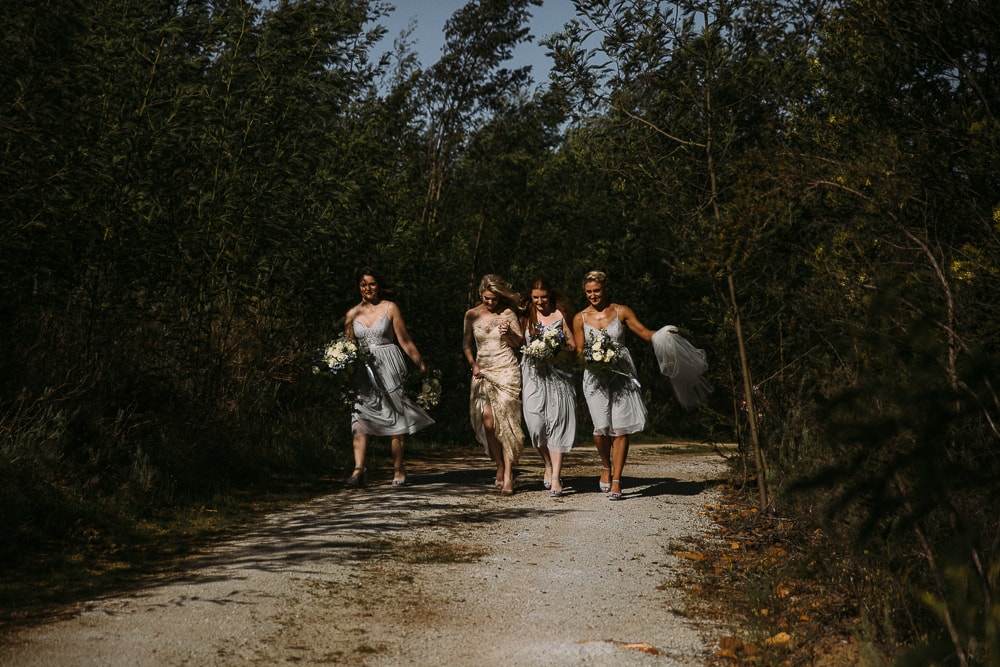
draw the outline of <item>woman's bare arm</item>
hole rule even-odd
[[[426,370],[426,366],[415,343],[412,341],[405,324],[401,311],[395,303],[390,303],[389,308],[389,314],[392,320],[393,327],[397,342],[403,350],[417,366],[422,371]]]
[[[626,306],[620,306],[619,317],[629,328],[631,331],[644,340],[648,342],[652,339],[654,332],[643,325],[638,319],[632,310]]]

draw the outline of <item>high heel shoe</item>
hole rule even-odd
[[[619,484],[619,491],[610,491],[610,484],[609,486],[608,499],[613,501],[617,501],[622,499],[622,493],[620,489],[620,480],[613,479],[611,482],[612,485],[616,483]]]
[[[562,495],[564,490],[562,486],[561,478],[552,478],[552,486],[550,490],[550,497],[554,498],[558,498]],[[554,488],[558,484],[559,488]]]
[[[391,483],[392,487],[401,487],[407,485],[407,477],[405,467],[394,470],[394,474],[398,474],[402,477],[399,477],[394,476]]]
[[[366,484],[367,476],[367,468],[364,466],[355,466],[353,475],[346,480],[346,484],[355,488],[362,487]]]
[[[509,488],[505,482],[501,487],[500,494],[502,496],[510,496],[514,495],[514,489],[513,482],[511,482]]]
[[[611,483],[606,483],[602,481],[599,481],[599,487],[601,492],[608,493],[611,487]],[[602,467],[602,476],[604,471],[611,471],[611,468]]]

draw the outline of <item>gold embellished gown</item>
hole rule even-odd
[[[486,403],[492,407],[496,434],[502,445],[505,453],[514,464],[518,461],[524,447],[524,437],[521,425],[522,408],[520,395],[521,389],[521,369],[512,348],[500,338],[498,324],[505,319],[513,330],[520,334],[520,329],[517,319],[510,310],[498,315],[481,317],[471,325],[476,348],[476,362],[481,370],[481,376],[472,378],[470,397],[470,418],[477,440],[483,445],[488,457],[490,453],[483,421],[483,410]]]

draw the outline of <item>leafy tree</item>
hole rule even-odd
[[[497,0],[473,0],[453,15],[445,25],[445,44],[443,57],[429,69],[421,94],[427,109],[426,150],[428,185],[421,222],[431,229],[437,226],[438,210],[449,168],[474,123],[486,114],[504,104],[529,78],[528,68],[509,70],[502,66],[511,57],[514,48],[528,37],[527,23],[530,5],[541,5],[540,0],[519,0],[512,2]]]
[[[874,541],[889,555],[905,550],[919,554],[926,569],[889,560],[940,620],[943,637],[934,636],[913,664],[936,660],[948,653],[960,664],[991,664],[997,660],[997,627],[992,599],[996,588],[995,456],[998,401],[990,376],[996,374],[996,328],[986,323],[996,309],[982,290],[996,289],[997,231],[993,217],[997,199],[995,114],[997,87],[995,16],[977,3],[858,3],[845,3],[824,32],[815,67],[822,70],[822,85],[799,117],[803,139],[811,140],[809,211],[831,228],[816,254],[826,275],[839,275],[840,299],[862,304],[864,316],[832,321],[843,371],[839,387],[833,387],[826,426],[832,442],[828,481],[838,486],[837,514],[857,517],[865,544]]]
[[[326,428],[344,428],[342,417],[321,419],[290,437],[289,405],[316,399],[301,376],[309,371],[301,351],[316,343],[315,316],[331,306],[322,287],[334,266],[367,239],[352,233],[362,206],[353,183],[367,179],[365,165],[340,162],[355,106],[376,75],[366,56],[381,32],[363,32],[373,14],[367,3],[281,2],[264,11],[248,2],[126,4],[112,0],[101,3],[6,3],[2,17],[19,30],[5,36],[3,138],[9,159],[3,162],[2,198],[7,203],[1,269],[8,322],[3,334],[9,349],[2,386],[4,453],[5,500],[11,500],[9,534],[59,534],[81,512],[73,503],[141,504],[188,490],[203,494],[238,475],[253,475],[290,457],[289,447],[323,448]],[[48,497],[49,514],[33,512],[38,496]]]
[[[758,167],[783,150],[781,130],[790,101],[803,93],[799,81],[805,52],[812,38],[813,6],[799,3],[747,2],[678,3],[668,6],[658,2],[581,2],[575,3],[580,18],[552,43],[556,56],[558,84],[566,88],[570,99],[589,100],[581,106],[593,116],[586,121],[608,144],[604,167],[617,173],[637,204],[662,223],[652,225],[641,217],[636,238],[640,247],[659,248],[664,261],[651,262],[653,285],[684,284],[686,293],[726,309],[714,318],[732,332],[732,344],[720,339],[721,349],[733,349],[750,413],[755,415],[753,381],[742,310],[738,305],[737,278],[765,273],[781,251],[769,252],[770,240],[789,223],[787,196],[773,174]],[[755,418],[749,424],[761,507],[768,507],[767,468]],[[754,283],[745,291],[763,296],[767,287]],[[758,309],[767,312],[766,299]]]

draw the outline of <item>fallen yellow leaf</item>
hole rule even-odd
[[[644,642],[634,643],[616,642],[615,645],[617,648],[629,650],[635,650],[653,655],[661,655],[661,652],[650,644]]]
[[[732,652],[742,645],[742,641],[734,637],[728,636],[719,639],[720,650],[725,651]]]
[[[781,632],[765,640],[765,644],[770,646],[783,645],[790,643],[791,637],[787,632]]]
[[[583,643],[598,642],[612,644],[615,648],[627,650],[635,650],[654,655],[661,655],[660,651],[650,644],[645,642],[626,642],[608,639],[583,639],[576,643]]]

